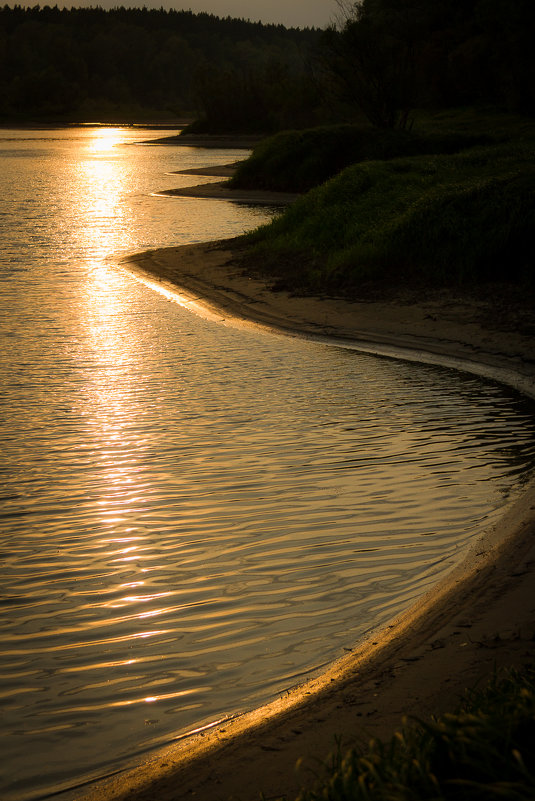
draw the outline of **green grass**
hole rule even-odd
[[[512,671],[493,679],[485,690],[469,693],[457,711],[425,722],[419,720],[394,735],[389,742],[372,741],[367,750],[360,753],[353,751],[335,757],[326,771],[325,779],[313,791],[302,791],[298,801],[522,801],[535,798],[535,669],[531,667],[522,672]]]
[[[473,148],[451,155],[429,155],[362,162],[349,167],[303,196],[281,216],[245,237],[248,264],[254,264],[260,272],[274,276],[281,286],[303,292],[332,292],[352,296],[364,282],[374,281],[395,284],[410,282],[429,285],[468,284],[491,281],[532,282],[534,263],[532,241],[535,228],[535,138],[522,138],[492,146]]]
[[[380,160],[434,153],[453,153],[471,146],[488,144],[492,138],[485,132],[472,133],[464,131],[457,132],[453,130],[442,132],[438,130],[418,133],[396,130],[380,130],[369,127],[350,125],[337,125],[294,131],[285,131],[263,140],[254,150],[250,158],[241,165],[231,183],[234,188],[255,188],[288,192],[304,192],[324,182],[348,166],[363,161]]]

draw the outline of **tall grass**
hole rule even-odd
[[[299,290],[352,294],[364,281],[415,282],[435,285],[489,281],[532,281],[534,262],[533,233],[535,226],[535,139],[472,149],[453,155],[431,155],[361,163],[351,166],[302,197],[279,218],[248,235],[249,261],[262,272],[275,276],[282,285]]]
[[[535,798],[535,670],[532,666],[523,672],[511,671],[499,678],[495,677],[485,690],[469,693],[457,711],[426,722],[419,721],[397,733],[387,742],[372,741],[365,752],[352,751],[333,760],[322,783],[314,791],[304,791],[299,796],[299,801],[522,801]]]

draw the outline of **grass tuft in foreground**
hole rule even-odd
[[[373,740],[367,751],[361,754],[352,751],[335,759],[323,784],[315,790],[301,792],[298,801],[524,801],[535,798],[535,668],[531,667],[520,673],[513,670],[499,678],[495,677],[486,689],[468,694],[457,712],[426,722],[419,721],[395,734],[388,744]]]

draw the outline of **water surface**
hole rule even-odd
[[[2,459],[0,465],[2,569],[0,643],[3,766],[0,793],[3,801],[29,801],[123,767],[129,759],[198,726],[261,703],[318,670],[414,600],[452,566],[469,543],[515,497],[533,465],[534,405],[495,383],[441,368],[414,365],[262,333],[227,328],[198,318],[125,274],[118,265],[121,255],[146,248],[232,236],[261,223],[275,212],[231,203],[158,197],[150,193],[192,182],[172,171],[238,160],[244,152],[134,145],[152,132],[84,127],[55,131],[0,131],[3,185],[0,202],[2,249],[0,269]]]

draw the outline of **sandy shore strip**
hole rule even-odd
[[[239,161],[233,163],[193,168],[175,171],[171,174],[186,175],[213,176],[217,177],[228,178],[234,176],[238,167],[243,162]]]
[[[291,204],[298,198],[300,194],[292,193],[274,192],[266,190],[235,189],[230,186],[228,180],[224,180],[167,190],[163,190],[156,193],[158,195],[179,197],[183,198],[188,197],[200,199],[223,200],[254,205],[260,204],[265,205],[283,206]],[[182,170],[172,174],[218,177],[229,179],[234,175],[240,162],[234,163]]]
[[[156,139],[146,140],[143,144],[160,145],[168,145],[188,147],[195,147],[215,149],[242,149],[249,150],[255,147],[264,137],[260,135],[238,135],[234,134],[230,135],[202,134],[177,134]]]
[[[234,189],[229,186],[228,181],[214,181],[214,182],[174,189],[160,191],[155,194],[166,196],[201,198],[232,201],[240,203],[281,206],[293,203],[300,195],[291,193],[273,192],[264,190]]]
[[[487,680],[497,667],[521,666],[534,660],[535,648],[535,481],[531,481],[517,501],[506,509],[503,518],[484,533],[450,575],[407,611],[331,666],[324,674],[279,696],[272,704],[183,738],[137,766],[67,797],[88,801],[179,801],[196,798],[206,801],[250,801],[261,798],[294,797],[303,784],[313,786],[320,762],[336,749],[336,738],[340,736],[343,748],[363,745],[373,736],[389,738],[405,716],[427,717],[454,708],[465,689]],[[333,298],[305,298],[272,291],[263,280],[245,275],[237,265],[232,241],[150,251],[130,258],[124,268],[161,291],[173,294],[182,304],[222,325],[261,325],[275,333],[312,337],[416,359],[437,361],[499,378],[535,396],[534,334],[531,321],[520,311],[509,308],[501,318],[486,302],[439,292],[417,298],[405,295],[391,301],[348,302]]]

